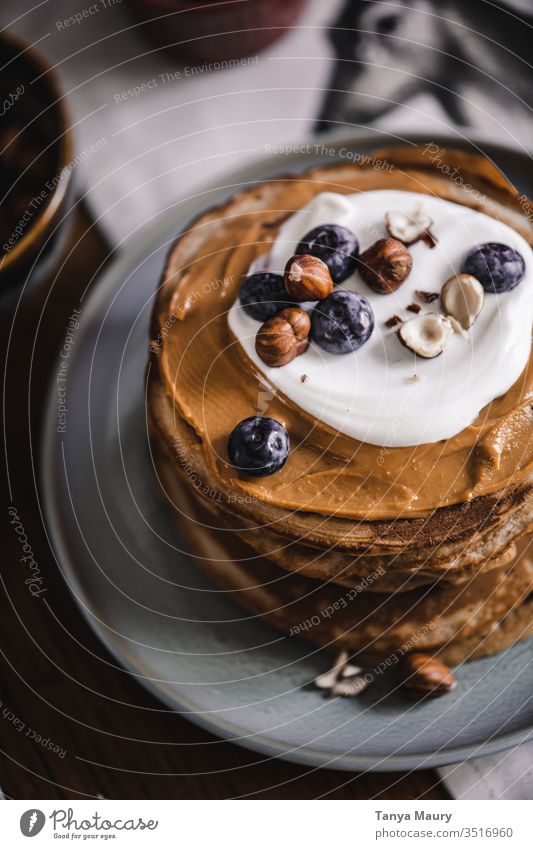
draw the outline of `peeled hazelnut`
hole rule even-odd
[[[448,318],[436,313],[427,313],[406,321],[396,333],[404,346],[423,358],[434,358],[443,352],[453,334],[453,328]]]
[[[263,323],[257,334],[255,346],[257,354],[265,364],[271,367],[280,367],[287,364],[306,350],[309,343],[308,338],[311,326],[311,322],[307,313],[295,307],[288,307],[275,316]]]
[[[305,340],[309,335],[311,327],[311,322],[309,314],[303,310],[297,307],[286,307],[277,315],[284,319],[290,324],[295,337],[299,340]]]
[[[394,211],[390,212],[385,215],[385,221],[388,232],[394,238],[399,240],[406,245],[410,245],[428,236],[431,227],[433,222],[429,215],[420,207],[409,214],[399,211]]]
[[[450,692],[456,687],[456,681],[451,669],[436,658],[419,652],[414,652],[406,655],[403,660],[402,665],[403,688],[408,695],[416,699],[437,698]]]
[[[408,276],[412,267],[412,258],[410,253],[401,241],[391,238],[380,239],[359,256],[359,271],[363,279],[373,291],[383,294],[388,294],[396,290]]]
[[[307,254],[293,256],[285,266],[284,279],[285,289],[291,299],[300,302],[322,300],[328,296],[333,291],[333,283],[328,266],[317,257]]]
[[[452,317],[460,324],[463,329],[468,330],[474,323],[481,311],[484,303],[484,290],[482,285],[474,276],[467,274],[458,274],[448,280],[444,285],[441,291],[441,305],[444,313]]]

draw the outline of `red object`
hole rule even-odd
[[[183,58],[196,61],[211,62],[241,58],[259,52],[282,35],[284,31],[293,25],[307,0],[224,0],[212,2],[181,2],[177,0],[133,0],[132,6],[145,23],[146,30],[153,39],[162,46],[171,48]]]

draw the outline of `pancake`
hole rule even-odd
[[[228,326],[228,314],[250,265],[269,253],[283,223],[321,191],[347,194],[384,189],[404,190],[455,202],[500,220],[533,244],[533,231],[517,192],[485,158],[456,151],[441,152],[438,165],[419,148],[398,147],[377,152],[362,164],[336,164],[252,186],[198,217],[171,247],[155,302],[147,377],[148,421],[155,471],[166,500],[201,569],[245,608],[289,634],[332,649],[345,648],[370,665],[395,652],[420,648],[453,663],[493,653],[533,633],[533,565],[527,553],[533,520],[533,356],[511,388],[485,406],[469,426],[447,439],[421,444],[386,446],[361,441],[329,426],[269,384]],[[257,478],[238,474],[229,462],[226,439],[239,420],[264,413],[285,424],[291,440],[290,459],[275,475]]]
[[[363,665],[375,664],[394,654],[417,650],[433,654],[453,665],[493,654],[533,635],[533,564],[529,556],[516,560],[507,568],[494,569],[485,575],[478,576],[459,588],[426,587],[399,593],[357,592],[357,587],[340,594],[337,585],[318,583],[299,575],[283,573],[267,561],[255,562],[253,567],[207,559],[205,553],[198,566],[220,587],[232,593],[240,605],[292,637],[304,639],[331,650],[345,649]]]
[[[443,443],[388,450],[385,464],[378,464],[379,448],[335,435],[321,421],[310,426],[305,413],[277,395],[269,401],[268,414],[291,425],[297,446],[285,468],[270,478],[238,478],[226,459],[226,439],[236,421],[256,411],[261,381],[229,333],[225,316],[251,260],[268,250],[283,219],[312,195],[329,188],[341,193],[389,186],[437,195],[495,215],[531,241],[531,229],[514,190],[484,158],[450,151],[450,164],[460,163],[464,177],[478,189],[475,195],[449,179],[417,150],[389,149],[385,157],[396,169],[388,172],[368,165],[336,165],[315,169],[300,177],[281,178],[254,187],[199,217],[171,248],[153,317],[149,389],[149,412],[152,434],[164,451],[157,456],[172,467],[189,466],[201,482],[199,495],[218,503],[223,523],[231,526],[250,545],[285,569],[295,569],[316,578],[345,581],[372,573],[378,563],[388,572],[392,589],[415,572],[426,583],[444,577],[454,583],[510,560],[514,542],[527,533],[533,523],[533,431],[532,424],[533,361],[509,392],[490,403],[469,428]],[[503,433],[510,449],[498,455]],[[369,469],[361,483],[361,467]],[[307,474],[310,463],[317,474]]]
[[[439,581],[430,586],[414,588],[408,579],[399,593],[382,592],[382,576],[377,573],[349,588],[310,579],[300,574],[284,572],[266,558],[256,556],[254,551],[233,534],[211,533],[207,530],[217,512],[209,509],[182,484],[174,490],[177,507],[190,519],[180,524],[181,534],[198,567],[248,611],[262,618],[291,637],[304,639],[333,651],[345,648],[364,665],[373,665],[392,655],[416,649],[439,656],[446,662],[455,664],[494,653],[533,634],[533,560],[531,556],[531,539],[524,540],[514,558],[506,567],[495,568],[457,587],[442,585]]]
[[[158,476],[164,481],[169,505],[175,502],[174,484],[179,487],[181,477],[188,478],[198,498],[204,501],[206,507],[217,506],[212,528],[230,528],[246,543],[284,569],[296,571],[314,578],[349,584],[381,568],[387,575],[386,589],[394,590],[416,575],[419,585],[442,579],[449,583],[461,583],[478,573],[505,564],[514,556],[514,544],[528,532],[533,521],[533,492],[528,488],[514,490],[500,498],[486,496],[454,508],[444,508],[425,519],[399,520],[395,522],[352,523],[308,514],[284,515],[271,507],[266,509],[255,500],[238,493],[219,491],[202,460],[202,452],[196,449],[190,430],[172,413],[171,402],[151,367],[148,388],[150,430]],[[177,511],[177,518],[182,521],[188,520]],[[168,434],[172,431],[174,435],[170,445]]]

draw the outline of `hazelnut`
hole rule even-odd
[[[484,303],[484,290],[482,285],[476,277],[464,273],[453,276],[445,283],[441,291],[441,303],[443,311],[446,315],[454,318],[464,330],[468,330],[474,323],[481,311]]]
[[[398,337],[403,345],[419,356],[425,358],[433,358],[441,354],[445,349],[454,331],[449,319],[437,313],[427,313],[406,321],[397,332]]]
[[[257,333],[255,346],[257,354],[264,363],[271,367],[280,367],[288,363],[301,354],[307,349],[309,342],[308,338],[311,326],[311,322],[307,313],[296,307],[289,307],[284,309],[278,314],[264,322]]]
[[[284,275],[284,287],[290,298],[298,302],[322,300],[328,296],[333,291],[333,283],[328,266],[317,257],[307,254],[293,256],[286,265]]]
[[[450,692],[456,687],[456,680],[451,669],[435,657],[417,652],[412,652],[405,656],[402,663],[402,685],[406,694],[416,699],[437,698]]]
[[[277,315],[284,319],[290,324],[295,337],[299,340],[304,340],[309,336],[311,325],[311,321],[308,313],[297,307],[286,307]]]
[[[396,290],[408,276],[412,267],[412,255],[401,241],[392,238],[380,239],[359,256],[359,271],[363,279],[372,290],[381,294],[388,294]]]

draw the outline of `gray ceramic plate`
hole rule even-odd
[[[64,433],[58,433],[57,386],[52,384],[43,449],[42,485],[49,529],[60,567],[85,616],[108,648],[133,675],[172,708],[219,735],[266,754],[313,765],[349,769],[396,770],[436,766],[499,750],[533,737],[533,671],[531,643],[521,644],[494,658],[473,662],[457,670],[458,686],[451,696],[421,705],[406,704],[395,694],[393,683],[385,675],[357,700],[327,699],[307,684],[328,665],[328,657],[308,644],[285,636],[246,614],[194,568],[159,497],[153,481],[146,434],[144,384],[150,310],[165,254],[174,236],[195,213],[250,182],[273,173],[303,170],[313,161],[325,161],[309,154],[266,161],[229,176],[224,185],[179,202],[160,223],[153,223],[107,271],[83,304],[81,323],[69,361],[66,383],[69,410]],[[479,140],[480,145],[525,192],[529,163],[526,155]],[[368,133],[328,144],[363,152],[391,139]]]

